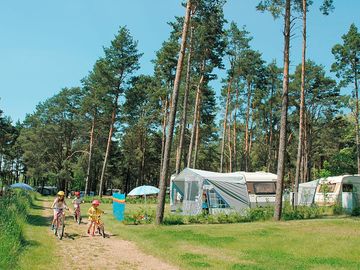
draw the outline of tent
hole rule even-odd
[[[298,197],[298,205],[305,205],[309,206],[313,204],[317,186],[319,181],[319,179],[313,181],[299,184]]]
[[[239,172],[231,173],[218,173],[200,170],[186,168],[178,175],[171,179],[170,188],[170,203],[172,211],[181,211],[182,214],[187,215],[196,215],[201,213],[204,207],[212,214],[220,212],[228,213],[232,211],[241,212],[249,207],[249,198],[246,183],[243,175]]]
[[[10,184],[10,188],[15,189],[13,188],[17,188],[25,190],[34,191],[34,190],[30,185],[23,183],[16,183],[11,185]]]

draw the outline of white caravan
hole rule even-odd
[[[322,206],[329,206],[334,205],[338,203],[346,210],[351,211],[354,207],[358,207],[360,204],[360,175],[344,175],[342,176],[337,176],[324,178],[320,179],[316,188],[316,191],[314,199],[315,204]]]
[[[269,205],[275,205],[276,189],[277,175],[272,173],[262,172],[238,172],[243,175],[247,186],[249,199],[251,207],[255,207],[259,206],[261,207]]]

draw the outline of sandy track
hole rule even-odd
[[[79,225],[73,221],[70,215],[66,220],[65,234],[62,240],[58,240],[59,249],[58,254],[63,261],[63,265],[62,269],[126,269],[136,270],[138,269],[161,270],[179,269],[167,264],[155,257],[143,253],[134,243],[117,238],[110,233],[106,231],[107,238],[98,235],[92,236],[87,235],[87,224],[83,222]],[[43,216],[52,217],[52,211],[49,207],[50,203],[46,203],[46,209]],[[49,237],[55,237],[50,230],[49,231]]]

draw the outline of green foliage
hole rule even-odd
[[[185,224],[184,217],[184,216],[177,214],[169,214],[171,215],[166,215],[163,220],[163,224],[166,225],[180,225]]]
[[[155,211],[153,210],[146,209],[142,207],[140,208],[139,208],[135,211],[126,212],[125,215],[123,223],[127,225],[134,225],[145,224],[149,224],[153,222],[155,218]]]
[[[101,198],[96,196],[84,196],[83,199],[85,203],[91,203],[94,199],[95,201],[95,199],[100,201],[100,203],[108,204],[112,204],[112,198],[104,197]]]
[[[360,207],[357,207],[353,208],[351,215],[354,216],[360,216]]]
[[[32,202],[32,199],[29,193],[21,190],[19,191],[15,191],[9,190],[4,197],[0,197],[0,232],[1,230],[0,239],[0,269],[9,269],[14,268],[24,244],[23,230],[23,226],[26,220],[29,207]]]
[[[282,219],[285,220],[297,220],[310,219],[319,218],[323,212],[321,208],[317,206],[313,205],[309,207],[310,206],[298,206],[294,208],[287,204],[284,208],[282,214]]]
[[[335,205],[331,206],[331,209],[334,215],[340,215],[344,214],[344,209],[341,205],[340,203],[336,203]]]

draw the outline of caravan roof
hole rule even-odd
[[[319,181],[321,183],[352,183],[355,179],[355,182],[360,182],[360,177],[357,175],[344,175],[340,176],[333,176],[325,178],[320,178]]]
[[[244,176],[246,181],[249,182],[267,182],[271,181],[272,182],[276,182],[277,180],[277,175],[272,173],[264,172],[246,172],[240,171],[242,172],[237,172]]]

